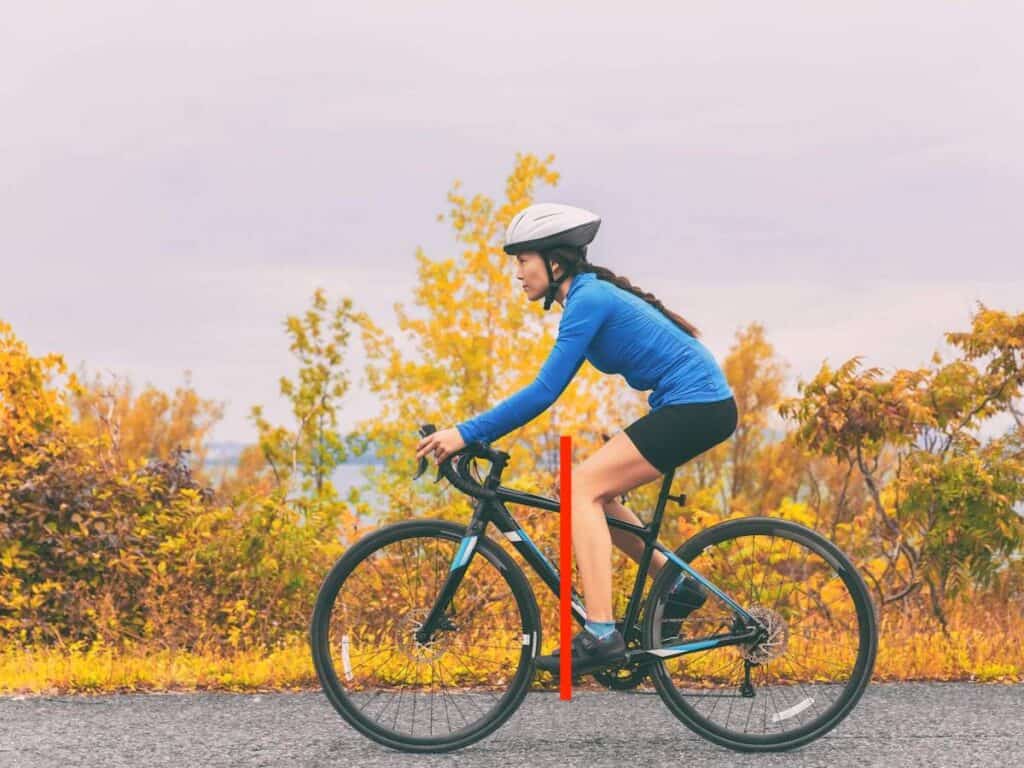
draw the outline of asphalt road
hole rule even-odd
[[[530,693],[516,714],[491,736],[464,750],[442,755],[409,755],[390,750],[363,737],[341,720],[322,693],[238,695],[218,693],[19,697],[0,697],[0,767],[9,768],[160,766],[467,766],[629,766],[754,766],[926,766],[930,768],[1019,765],[1024,759],[1024,685],[988,685],[961,683],[872,683],[851,715],[828,735],[794,752],[771,754],[738,754],[701,739],[678,722],[653,693],[579,691],[566,703],[555,693]]]

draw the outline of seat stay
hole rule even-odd
[[[693,568],[673,552],[656,541],[655,547],[673,563],[692,577],[726,604],[737,614],[742,618],[744,623],[748,625],[759,625],[758,621],[738,603]]]

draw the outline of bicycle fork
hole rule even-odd
[[[416,641],[422,644],[428,643],[433,637],[435,630],[440,628],[447,630],[455,629],[446,616],[446,611],[468,568],[486,524],[475,515],[462,539],[451,563],[448,574],[439,594],[422,625],[414,634]]]

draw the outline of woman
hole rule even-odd
[[[616,501],[623,493],[652,481],[728,438],[736,428],[737,412],[733,394],[718,364],[697,337],[698,329],[625,279],[586,260],[586,248],[595,236],[601,220],[591,212],[568,205],[542,203],[529,206],[513,218],[506,232],[505,252],[517,256],[517,275],[530,301],[545,297],[545,311],[556,300],[563,308],[556,343],[534,382],[488,411],[420,440],[415,458],[431,453],[440,462],[472,441],[493,441],[533,419],[554,403],[586,359],[601,372],[623,375],[630,386],[638,390],[653,390],[648,399],[652,410],[609,440],[572,472],[572,540],[583,587],[587,620],[584,629],[572,639],[573,672],[581,674],[624,659],[626,647],[612,615],[611,542],[638,561],[644,547],[640,538],[621,530],[610,532],[605,515],[642,525],[639,518]],[[665,615],[678,621],[707,597],[681,576],[673,588],[683,607]],[[539,669],[558,670],[558,650],[535,660]],[[654,577],[666,563],[665,556],[655,552],[648,574]]]

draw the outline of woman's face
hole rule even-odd
[[[549,282],[543,258],[537,252],[531,251],[519,254],[515,256],[517,263],[516,278],[521,281],[525,293],[529,301],[534,301],[543,297],[549,286]],[[554,277],[558,278],[561,268],[556,261],[552,266]]]

